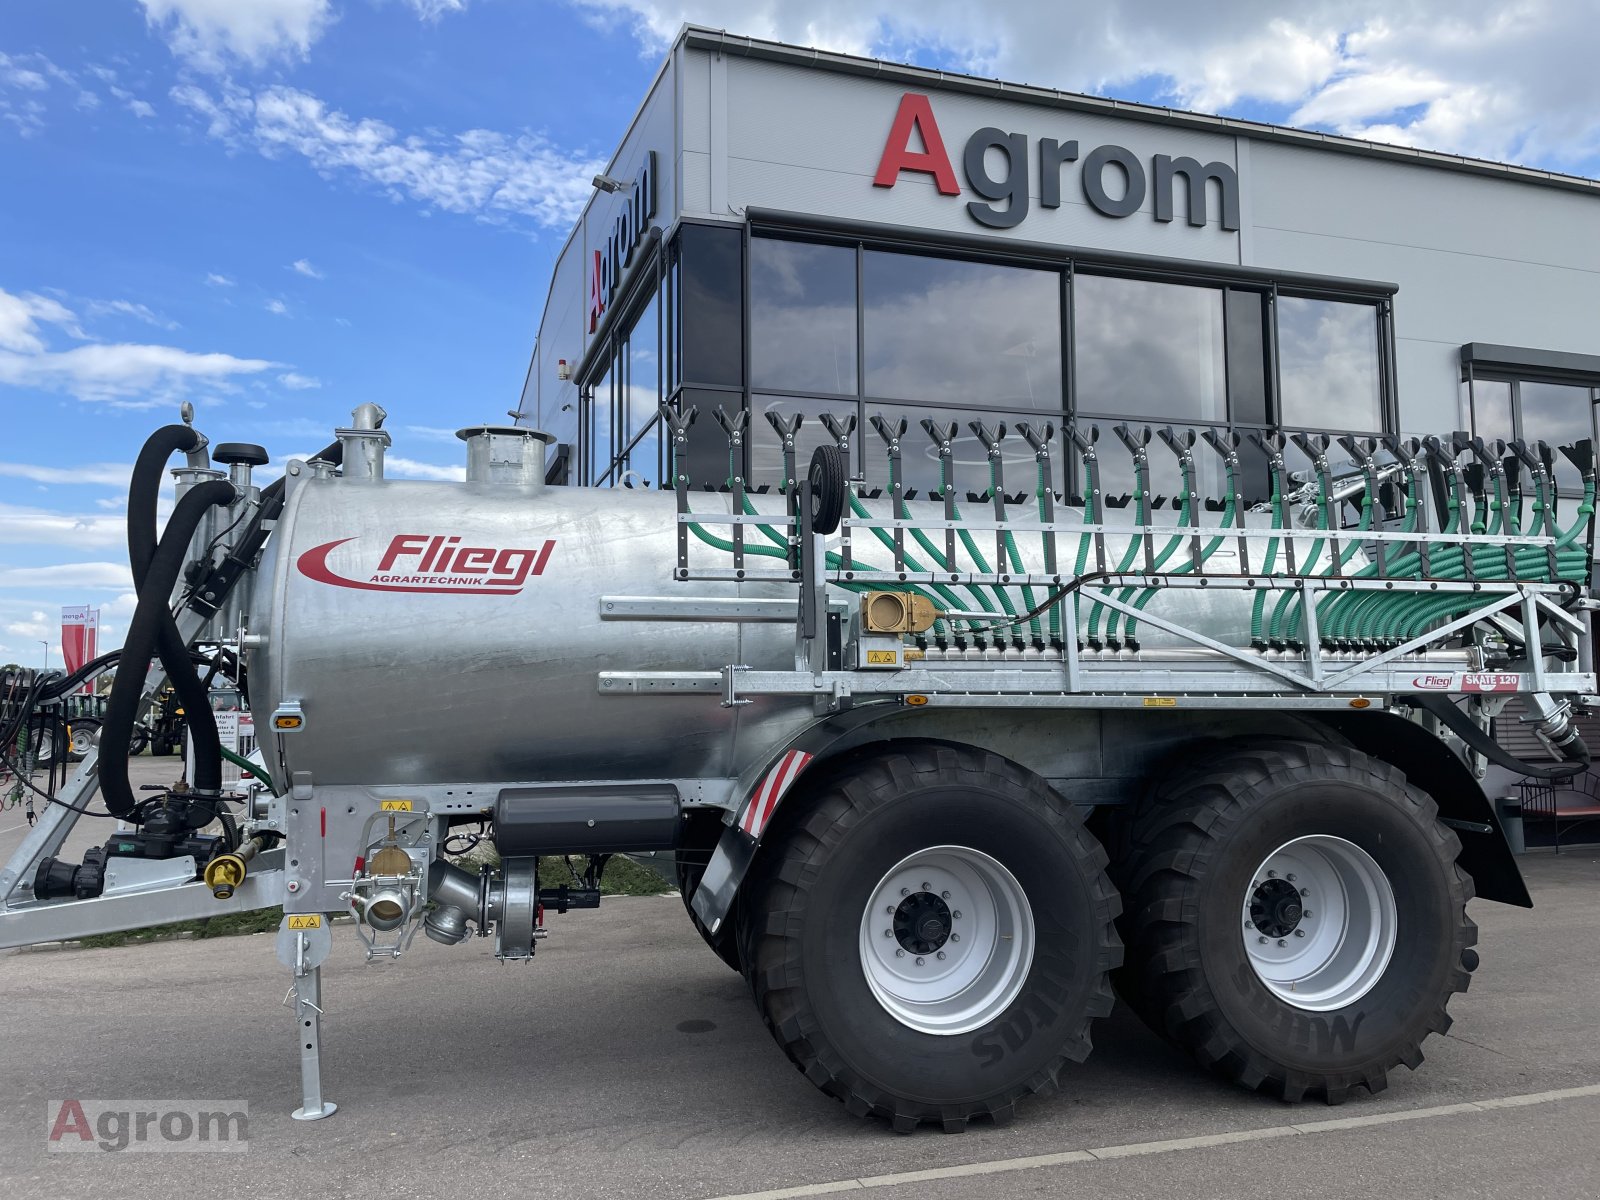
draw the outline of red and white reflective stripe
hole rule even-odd
[[[803,751],[791,750],[784,755],[758,786],[740,824],[741,829],[753,837],[759,838],[785,792],[814,756]]]

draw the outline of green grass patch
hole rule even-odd
[[[101,948],[141,944],[162,940],[169,940],[181,934],[192,934],[196,940],[276,931],[281,924],[283,912],[281,907],[275,907],[245,912],[231,912],[212,917],[89,936],[78,939],[84,948]]]

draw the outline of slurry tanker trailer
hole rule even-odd
[[[783,446],[783,479],[746,479],[748,415],[714,412],[732,464],[722,489],[692,488],[685,460],[695,410],[662,410],[674,447],[671,485],[657,490],[545,487],[545,437],[522,427],[468,427],[465,483],[386,479],[383,412],[364,404],[327,449],[258,489],[261,446],[210,443],[187,422],[159,429],[142,448],[131,484],[127,539],[139,600],[124,647],[69,676],[40,677],[10,723],[44,712],[91,673],[117,668],[99,743],[0,875],[0,946],[282,904],[278,951],[292,977],[304,1120],[322,1117],[320,968],[342,913],[369,960],[399,960],[419,931],[447,946],[486,937],[499,959],[531,960],[553,914],[595,906],[613,855],[671,852],[690,920],[713,951],[745,978],[763,1020],[795,1066],[854,1115],[956,1131],[1069,1079],[1116,995],[1203,1066],[1249,1089],[1334,1103],[1420,1061],[1478,960],[1469,898],[1531,904],[1480,778],[1490,761],[1534,775],[1575,774],[1590,760],[1573,715],[1595,702],[1588,589],[1595,470],[1589,441],[1558,448],[1582,477],[1582,501],[1558,497],[1551,447],[1466,438],[1368,439],[1171,429],[972,425],[988,456],[986,487],[957,495],[951,426],[826,418],[827,441],[799,462],[796,418],[771,417]],[[170,680],[187,718],[194,772],[170,789],[134,793],[126,758],[141,712]],[[256,715],[260,758],[244,791],[225,791],[205,675],[233,677]],[[1518,762],[1492,738],[1492,720],[1515,697],[1552,753],[1550,764]],[[92,804],[119,818],[118,832],[77,862],[60,857],[67,830]],[[889,486],[870,492],[843,468],[855,436],[887,459]],[[941,486],[919,497],[901,484],[911,446],[940,460]],[[158,539],[155,498],[170,456],[181,453],[177,505]],[[464,867],[448,851],[477,835],[499,851],[496,866]],[[1149,472],[1158,455],[1183,489],[1157,510]],[[1008,495],[1006,451],[1032,448],[1032,478]],[[572,867],[567,886],[540,886],[541,858]],[[1111,456],[1132,491],[1109,496],[1100,483]],[[1270,498],[1247,503],[1244,474],[1261,468]]]

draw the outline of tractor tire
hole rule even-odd
[[[694,911],[692,901],[706,867],[705,858],[709,857],[709,851],[701,851],[692,860],[682,852],[677,853],[675,862],[679,892],[691,922],[704,941],[723,962],[737,973],[742,973],[742,965],[739,958],[738,940],[731,922],[724,922],[718,934],[713,934]]]
[[[68,742],[66,730],[53,715],[33,717],[28,724],[28,742],[32,750],[35,770],[46,771],[60,762],[62,756],[68,752]]]
[[[150,734],[147,728],[141,725],[136,725],[133,730],[129,747],[129,757],[137,756],[145,751],[150,746]]]
[[[744,887],[740,933],[746,973],[765,1023],[798,1070],[857,1117],[883,1117],[902,1133],[929,1121],[957,1133],[975,1116],[1005,1123],[1022,1098],[1053,1088],[1066,1064],[1089,1055],[1091,1022],[1113,1006],[1109,975],[1122,956],[1114,925],[1121,902],[1104,871],[1106,856],[1072,807],[1035,775],[992,753],[933,743],[901,743],[814,782],[810,794],[790,796]]]
[[[1477,962],[1477,926],[1465,913],[1473,882],[1456,864],[1459,840],[1438,818],[1435,803],[1392,766],[1343,745],[1268,739],[1236,742],[1170,773],[1134,818],[1115,874],[1127,901],[1120,927],[1128,948],[1117,989],[1149,1026],[1226,1080],[1293,1101],[1313,1096],[1337,1105],[1358,1085],[1377,1094],[1396,1066],[1419,1067],[1426,1036],[1448,1030],[1447,1002],[1466,988]]]
[[[101,723],[97,718],[79,718],[72,720],[69,724],[70,737],[69,748],[70,761],[80,762],[96,744]]]

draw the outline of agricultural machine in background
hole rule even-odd
[[[279,953],[293,974],[304,1120],[325,1116],[319,1038],[330,916],[349,913],[369,961],[401,958],[418,932],[451,946],[478,932],[503,960],[531,960],[551,914],[597,905],[605,863],[615,854],[673,851],[688,915],[714,952],[745,977],[772,1035],[806,1076],[857,1115],[960,1130],[974,1117],[1006,1120],[1024,1096],[1064,1083],[1117,991],[1153,1028],[1222,1077],[1293,1100],[1380,1089],[1395,1066],[1414,1067],[1478,962],[1468,898],[1531,903],[1479,779],[1490,761],[1536,776],[1582,772],[1590,760],[1572,713],[1595,702],[1588,589],[1595,471],[1589,442],[1560,448],[1583,496],[1563,496],[1555,453],[1543,445],[1132,427],[971,426],[985,459],[978,479],[963,478],[959,427],[872,420],[888,483],[874,493],[848,475],[855,419],[829,415],[807,461],[800,419],[772,413],[783,477],[750,482],[748,413],[716,413],[731,464],[724,488],[695,488],[687,465],[695,411],[662,410],[672,445],[672,486],[661,491],[545,488],[543,435],[512,427],[469,427],[464,484],[386,480],[381,409],[364,404],[326,450],[259,490],[260,446],[209,443],[186,423],[157,431],[139,456],[129,500],[130,559],[139,594],[98,746],[0,875],[0,946],[282,903]],[[125,767],[135,728],[167,680],[184,709],[195,767],[183,787],[135,795]],[[205,674],[215,669],[247,696],[262,738],[255,782],[227,792]],[[1491,738],[1492,719],[1518,697],[1557,765],[1519,763]],[[96,792],[122,831],[79,863],[58,857],[67,830]],[[182,451],[177,505],[158,540],[154,502],[168,456]],[[461,833],[491,840],[499,866],[467,869],[446,852]],[[45,677],[5,726],[13,734],[68,681]],[[541,887],[538,864],[577,859],[569,887]],[[939,476],[919,497],[905,482],[911,454]],[[1020,450],[1030,478],[1011,495],[1004,472]]]

